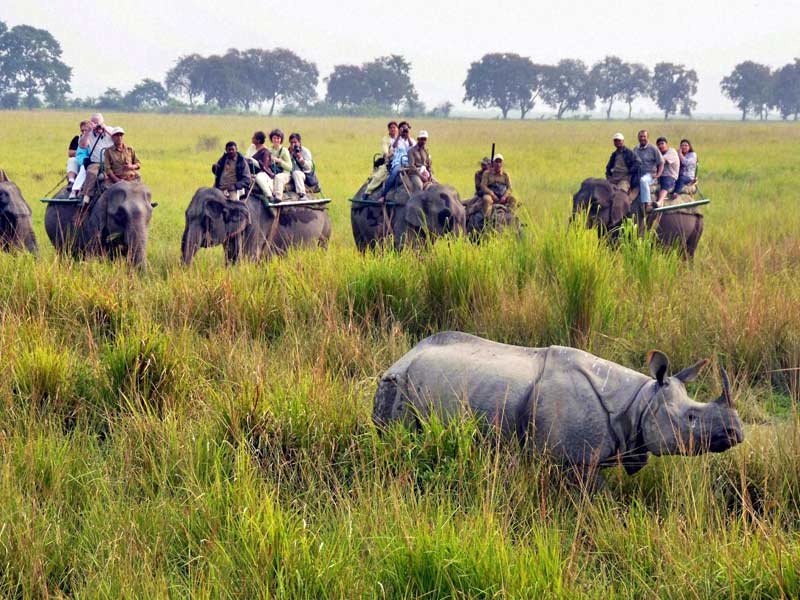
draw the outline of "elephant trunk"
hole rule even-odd
[[[24,244],[26,249],[32,254],[37,257],[39,256],[39,251],[37,242],[33,230],[27,233],[24,239]]]
[[[182,263],[188,266],[191,265],[194,255],[197,253],[199,245],[199,237],[192,232],[191,226],[187,225],[185,228],[182,239],[181,245]]]
[[[142,215],[141,217],[134,220],[130,227],[126,232],[125,241],[128,248],[128,259],[131,264],[137,267],[143,266],[146,260],[146,250],[148,238],[148,228]]]

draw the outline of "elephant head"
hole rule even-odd
[[[434,239],[448,233],[463,235],[466,227],[465,209],[456,190],[450,186],[435,184],[422,191],[414,193],[405,205],[402,228],[401,232],[395,232],[396,242],[402,245],[407,237],[418,240],[427,238]]]
[[[601,179],[586,179],[579,190],[573,197],[573,203],[572,218],[583,211],[587,211],[587,227],[594,227],[603,232],[611,231],[619,227],[624,219],[630,214],[631,203],[627,194],[616,188],[606,181]]]
[[[113,254],[119,253],[125,256],[130,263],[139,267],[145,263],[149,226],[152,215],[151,193],[148,187],[140,183],[122,181],[111,186],[101,195],[92,207],[89,215],[83,225],[84,234],[90,239],[87,248],[90,252]]]
[[[226,199],[219,189],[203,187],[197,190],[185,214],[185,228],[182,240],[182,259],[185,264],[190,264],[199,247],[205,248],[227,243],[232,239],[242,234],[250,222],[249,212],[245,203]]]
[[[32,211],[24,199],[18,187],[13,182],[0,182],[0,248],[24,248],[35,254],[39,252],[32,225]]]

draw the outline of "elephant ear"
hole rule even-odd
[[[109,197],[113,189],[113,187],[106,190],[90,207],[90,212],[88,216],[84,221],[83,230],[88,233],[87,237],[103,236],[103,231],[108,228],[108,211]]]
[[[230,238],[242,232],[249,222],[249,213],[247,207],[244,203],[235,201],[228,200],[223,197],[215,198],[207,199],[203,208],[204,215],[214,222],[220,222],[224,223],[225,234],[226,238]]]
[[[406,204],[405,213],[405,219],[408,224],[415,228],[422,229],[427,227],[427,218],[422,205],[423,203],[419,194],[411,197]]]
[[[0,189],[0,210],[7,215],[12,215],[17,218],[22,217],[30,217],[32,213],[30,206],[25,201],[20,190],[17,185],[12,182],[5,182]]]
[[[595,185],[591,192],[591,197],[601,206],[605,208],[611,208],[613,201],[613,196],[614,192],[610,185],[604,181]]]
[[[620,224],[630,213],[630,201],[627,193],[621,192],[615,192],[612,197],[611,224],[614,225]]]

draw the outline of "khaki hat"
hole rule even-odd
[[[503,161],[504,159],[503,155],[499,153],[494,156],[494,161]]]
[[[620,140],[624,141],[624,135],[620,132],[616,132],[618,133],[615,133],[612,139],[615,140]]]
[[[428,132],[425,130],[420,130],[417,135],[417,139],[421,138],[428,139]]]
[[[111,131],[111,135],[113,136],[117,134],[125,134],[125,132],[123,128],[121,127],[114,127]]]

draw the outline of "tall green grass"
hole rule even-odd
[[[110,122],[125,124],[159,205],[151,229],[148,270],[140,273],[99,260],[78,263],[55,257],[44,235],[38,198],[62,167],[61,160],[34,161],[24,153],[62,143],[77,115],[37,112],[24,133],[1,116],[0,164],[18,180],[33,209],[42,258],[0,254],[0,597],[570,598],[788,598],[800,596],[800,335],[800,252],[791,158],[799,140],[796,127],[690,123],[664,125],[667,136],[688,135],[703,151],[706,230],[693,265],[627,231],[615,250],[592,233],[568,226],[569,198],[581,179],[600,170],[609,152],[605,124],[424,122],[436,135],[436,175],[465,191],[483,140],[495,138],[506,156],[527,225],[522,239],[499,237],[477,246],[448,240],[418,253],[356,253],[350,237],[346,199],[362,183],[381,122],[348,120],[349,137],[338,136],[343,120],[287,120],[288,128],[301,130],[318,159],[335,227],[329,251],[299,251],[269,264],[224,267],[220,249],[201,251],[191,269],[179,265],[182,212],[218,152],[208,140],[246,139],[264,124],[255,119],[177,117],[182,135],[164,137],[162,116],[107,115]],[[639,370],[649,348],[667,351],[675,370],[705,356],[728,369],[746,429],[746,443],[723,455],[655,459],[635,478],[611,468],[608,491],[590,498],[569,484],[570,474],[467,421],[445,425],[434,421],[418,433],[396,428],[379,437],[371,424],[371,398],[380,374],[420,339],[443,329],[460,329],[504,342],[534,346],[570,343]],[[708,369],[690,392],[703,401],[720,392],[716,370]],[[759,149],[766,167],[753,170],[734,145],[745,134]]]

